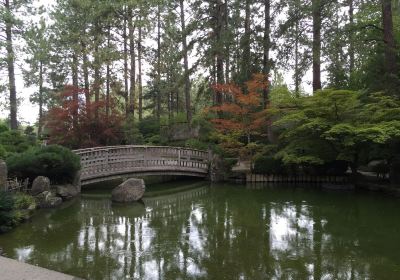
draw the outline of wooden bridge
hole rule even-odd
[[[173,175],[184,176],[205,177],[208,175],[210,154],[208,151],[204,151],[192,149],[176,147],[152,146],[111,146],[107,147],[103,147],[75,150],[74,152],[81,157],[81,184],[85,185],[115,179],[133,176],[162,175]]]

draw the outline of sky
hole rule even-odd
[[[34,87],[25,87],[22,74],[22,68],[26,67],[23,60],[23,54],[21,57],[17,57],[16,68],[16,79],[17,95],[21,102],[18,108],[18,117],[19,121],[22,125],[33,124],[37,121],[38,111],[39,109],[37,105],[30,103],[29,98],[31,94],[38,90]],[[9,111],[4,104],[7,99],[8,91],[3,93],[0,99],[0,118],[5,118],[9,116]],[[312,74],[310,69],[305,75],[302,86],[306,92],[311,92],[311,82]],[[34,0],[35,6],[39,7],[42,5],[49,9],[55,2],[55,0]],[[292,77],[294,71],[282,71],[285,82],[290,86],[293,84]],[[6,69],[2,69],[0,72],[0,82],[7,85],[8,79]],[[151,40],[147,40],[144,45],[150,46],[157,43]],[[14,46],[20,50],[22,46],[22,42],[14,42]],[[144,63],[144,74],[148,67],[147,63]],[[144,76],[144,83],[147,79]],[[34,17],[33,20],[37,20]]]

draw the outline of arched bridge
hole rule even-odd
[[[164,175],[178,175],[187,176],[204,177],[208,176],[210,153],[206,151],[176,147],[152,146],[110,146],[108,147],[103,147],[75,150],[74,152],[81,157],[81,183],[83,185],[131,176]]]

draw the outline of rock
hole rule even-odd
[[[81,171],[78,171],[75,175],[75,177],[74,177],[72,185],[76,187],[76,191],[77,189],[78,193],[81,193]]]
[[[63,201],[64,200],[68,200],[73,198],[77,196],[79,193],[78,189],[74,186],[70,184],[66,184],[68,185],[58,185],[53,187],[55,187],[57,196],[61,197]]]
[[[39,176],[34,179],[31,190],[31,195],[35,196],[42,193],[46,191],[50,191],[50,182],[49,178],[43,176]]]
[[[7,167],[6,163],[2,160],[0,160],[0,191],[4,190],[5,192],[7,183],[7,178],[8,174]]]
[[[231,167],[227,165],[225,161],[219,155],[213,154],[210,162],[209,175],[209,180],[212,182],[222,182],[226,180],[231,174]]]
[[[40,208],[54,208],[58,206],[62,203],[62,199],[60,197],[56,197],[52,192],[48,191],[44,191],[36,196],[36,199]]]
[[[140,200],[143,196],[145,191],[145,184],[143,180],[144,179],[137,179],[133,178],[127,180],[121,184],[112,191],[112,200],[116,202],[132,202]]]

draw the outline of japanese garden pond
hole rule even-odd
[[[353,193],[323,192],[312,187],[294,188],[281,186],[277,187],[244,186],[229,184],[212,185],[201,182],[182,181],[149,186],[143,202],[129,205],[116,205],[111,203],[110,196],[111,190],[107,188],[85,190],[81,197],[54,210],[41,210],[28,222],[8,233],[0,236],[0,243],[8,257],[87,279],[400,279],[400,200],[373,193]]]

